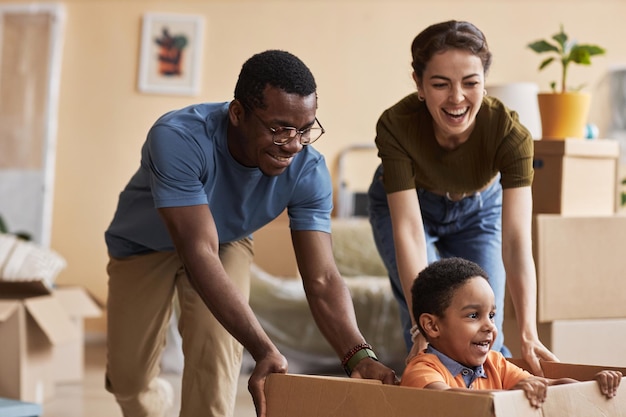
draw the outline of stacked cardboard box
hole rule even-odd
[[[25,401],[40,403],[53,396],[56,383],[80,381],[83,377],[84,361],[83,318],[94,317],[101,314],[100,306],[80,287],[59,288],[52,291],[41,281],[32,281],[14,282],[0,281],[0,363],[0,396]]]
[[[591,140],[571,139],[563,140],[538,140],[534,142],[534,154],[533,165],[535,173],[532,190],[534,213],[548,213],[565,215],[584,216],[613,215],[616,211],[617,199],[617,183],[619,144],[616,140],[602,139]]]
[[[626,216],[616,213],[617,187],[617,163],[620,145],[614,140],[590,140],[568,139],[563,141],[543,140],[535,141],[535,179],[533,185],[534,220],[533,225],[533,249],[538,281],[538,318],[541,339],[562,361],[608,365],[626,366],[624,351],[626,344],[626,304],[624,296],[626,292],[624,244],[626,237]],[[515,355],[519,354],[518,332],[513,309],[508,298],[505,310],[505,325],[506,343]]]

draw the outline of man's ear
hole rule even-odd
[[[419,321],[422,328],[426,334],[424,335],[429,339],[436,339],[439,335],[439,325],[437,316],[429,313],[423,313],[420,317]]]
[[[229,113],[229,117],[231,124],[237,127],[239,126],[245,116],[245,109],[239,100],[236,99],[231,101],[228,112]]]

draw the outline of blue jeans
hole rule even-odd
[[[458,201],[452,201],[445,197],[420,189],[416,190],[419,201],[425,231],[428,262],[431,263],[441,258],[459,257],[475,262],[487,272],[490,284],[495,294],[497,312],[495,318],[498,336],[492,348],[510,357],[510,352],[503,345],[504,336],[502,327],[506,276],[502,259],[501,215],[502,205],[502,187],[497,179],[485,190],[466,197]],[[411,319],[400,281],[395,256],[395,248],[390,214],[386,194],[382,182],[383,168],[379,166],[368,191],[369,203],[369,216],[376,246],[388,272],[394,296],[399,304],[404,337],[408,350],[412,345],[410,333]]]

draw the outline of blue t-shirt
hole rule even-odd
[[[111,224],[104,234],[109,253],[112,257],[124,257],[156,251],[174,251],[174,246],[156,208],[175,207],[208,204],[215,222],[220,243],[232,242],[248,236],[275,218],[287,208],[291,229],[330,232],[330,216],[332,209],[332,185],[330,175],[322,155],[311,146],[307,146],[293,158],[288,168],[279,176],[266,176],[259,169],[242,166],[232,156],[227,148],[228,102],[198,104],[164,114],[151,128],[142,149],[140,167],[120,195],[117,209]]]

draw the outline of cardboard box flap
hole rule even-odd
[[[575,139],[567,139],[565,140],[539,140],[534,142],[534,149],[535,157],[542,155],[547,155],[560,156],[565,155],[590,158],[618,158],[620,153],[619,143],[615,140],[607,139],[585,140]]]
[[[542,407],[543,416],[549,417],[556,416],[574,416],[589,417],[593,416],[604,417],[620,417],[626,415],[626,386],[624,380],[620,385],[616,397],[609,399],[602,395],[596,381],[587,381],[578,383],[553,386],[549,387],[546,399]]]
[[[546,377],[557,379],[560,378],[573,378],[580,381],[591,381],[597,373],[603,370],[613,370],[622,372],[623,375],[626,376],[626,368],[605,366],[572,364],[549,361],[542,361],[541,364],[543,370]]]
[[[62,287],[55,289],[54,294],[65,311],[72,317],[99,317],[102,313],[101,309],[95,301],[83,288],[77,287]]]
[[[0,301],[0,322],[3,322],[13,315],[17,308],[19,308],[19,302],[15,301]]]
[[[23,300],[27,310],[41,329],[45,334],[51,343],[55,345],[80,339],[79,333],[75,326],[71,322],[70,318],[60,305],[57,300],[50,296],[43,296],[39,297],[34,297]]]
[[[597,373],[603,370],[614,370],[622,372],[623,375],[626,376],[626,368],[609,366],[595,365],[575,364],[553,361],[541,361],[540,364],[545,377],[554,379],[565,378],[572,378],[581,381],[591,381]],[[521,358],[507,358],[508,361],[525,370],[531,372],[527,362]]]
[[[21,299],[36,296],[51,294],[51,290],[42,280],[24,281],[5,281],[0,279],[0,298]]]

